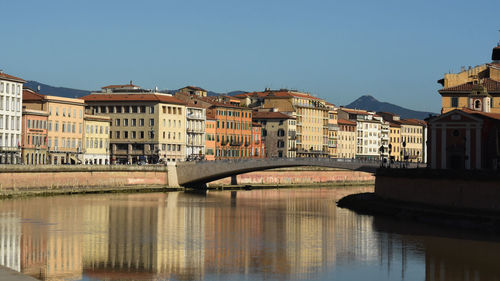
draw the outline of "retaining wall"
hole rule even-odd
[[[484,171],[463,173],[459,174],[454,172],[444,171],[442,172],[432,171],[398,171],[391,175],[388,171],[381,172],[377,172],[375,183],[375,194],[382,198],[395,200],[428,204],[443,207],[474,209],[490,211],[500,211],[500,179],[494,176],[495,172],[489,172],[487,178],[483,177]]]
[[[32,189],[78,188],[85,187],[114,187],[137,186],[168,186],[168,181],[167,168],[158,166],[145,167],[123,166],[40,166],[36,167],[22,166],[5,166],[0,168],[0,190],[5,191],[11,190]]]
[[[280,184],[285,185],[302,184],[325,183],[342,183],[365,182],[374,182],[375,178],[373,174],[364,172],[341,170],[313,170],[307,170],[307,168],[297,168],[295,169],[290,169],[274,170],[253,172],[242,174],[237,176],[237,184]],[[208,185],[227,185],[231,183],[231,178],[230,177],[211,182]]]

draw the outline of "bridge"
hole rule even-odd
[[[335,168],[353,170],[374,173],[377,168],[381,166],[379,161],[370,161],[370,162],[351,159],[327,158],[267,158],[265,159],[220,160],[214,161],[186,162],[176,162],[174,167],[169,168],[169,185],[178,185],[186,187],[205,187],[207,183],[216,180],[245,173],[276,168],[303,166],[311,166]]]

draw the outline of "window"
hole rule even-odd
[[[452,97],[451,100],[451,106],[454,107],[458,107],[458,97]]]
[[[136,121],[138,120],[134,119],[131,119],[131,126],[135,127],[136,125],[137,127],[137,122]]]
[[[150,119],[149,125],[152,126],[154,126],[154,119]]]
[[[129,121],[130,120],[126,119],[123,119],[123,126],[128,126],[129,124],[128,120]]]
[[[139,119],[139,126],[144,126],[144,119],[140,118],[142,119]]]
[[[115,121],[115,125],[118,126],[120,126],[120,119],[116,119]]]

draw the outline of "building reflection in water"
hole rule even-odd
[[[184,280],[215,279],[219,276],[245,276],[256,279],[321,279],[322,275],[334,275],[337,268],[374,267],[391,280],[478,280],[493,280],[499,276],[495,263],[500,253],[498,244],[490,242],[477,242],[431,236],[414,236],[406,233],[412,227],[403,226],[401,232],[393,227],[400,224],[355,214],[347,210],[336,208],[335,201],[349,193],[369,191],[369,188],[306,189],[283,189],[228,192],[209,192],[205,195],[176,192],[168,193],[107,195],[38,198],[4,201],[0,206],[0,264],[43,280],[80,280],[84,276],[95,279],[118,280],[148,280],[163,279]],[[420,267],[420,275],[416,277],[411,268]]]

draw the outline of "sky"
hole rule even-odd
[[[5,73],[51,85],[96,91],[104,85],[133,83],[144,88],[177,89],[191,84],[216,92],[227,92],[237,90],[250,91],[285,88],[309,92],[337,105],[346,105],[362,95],[371,95],[379,100],[394,103],[411,109],[440,112],[439,80],[447,72],[459,72],[462,66],[474,66],[491,61],[491,51],[499,40],[500,18],[500,1],[423,0],[415,1],[358,0],[334,1],[263,0],[241,1],[237,0],[121,1],[106,0],[66,1],[18,1],[1,2],[0,67]]]

